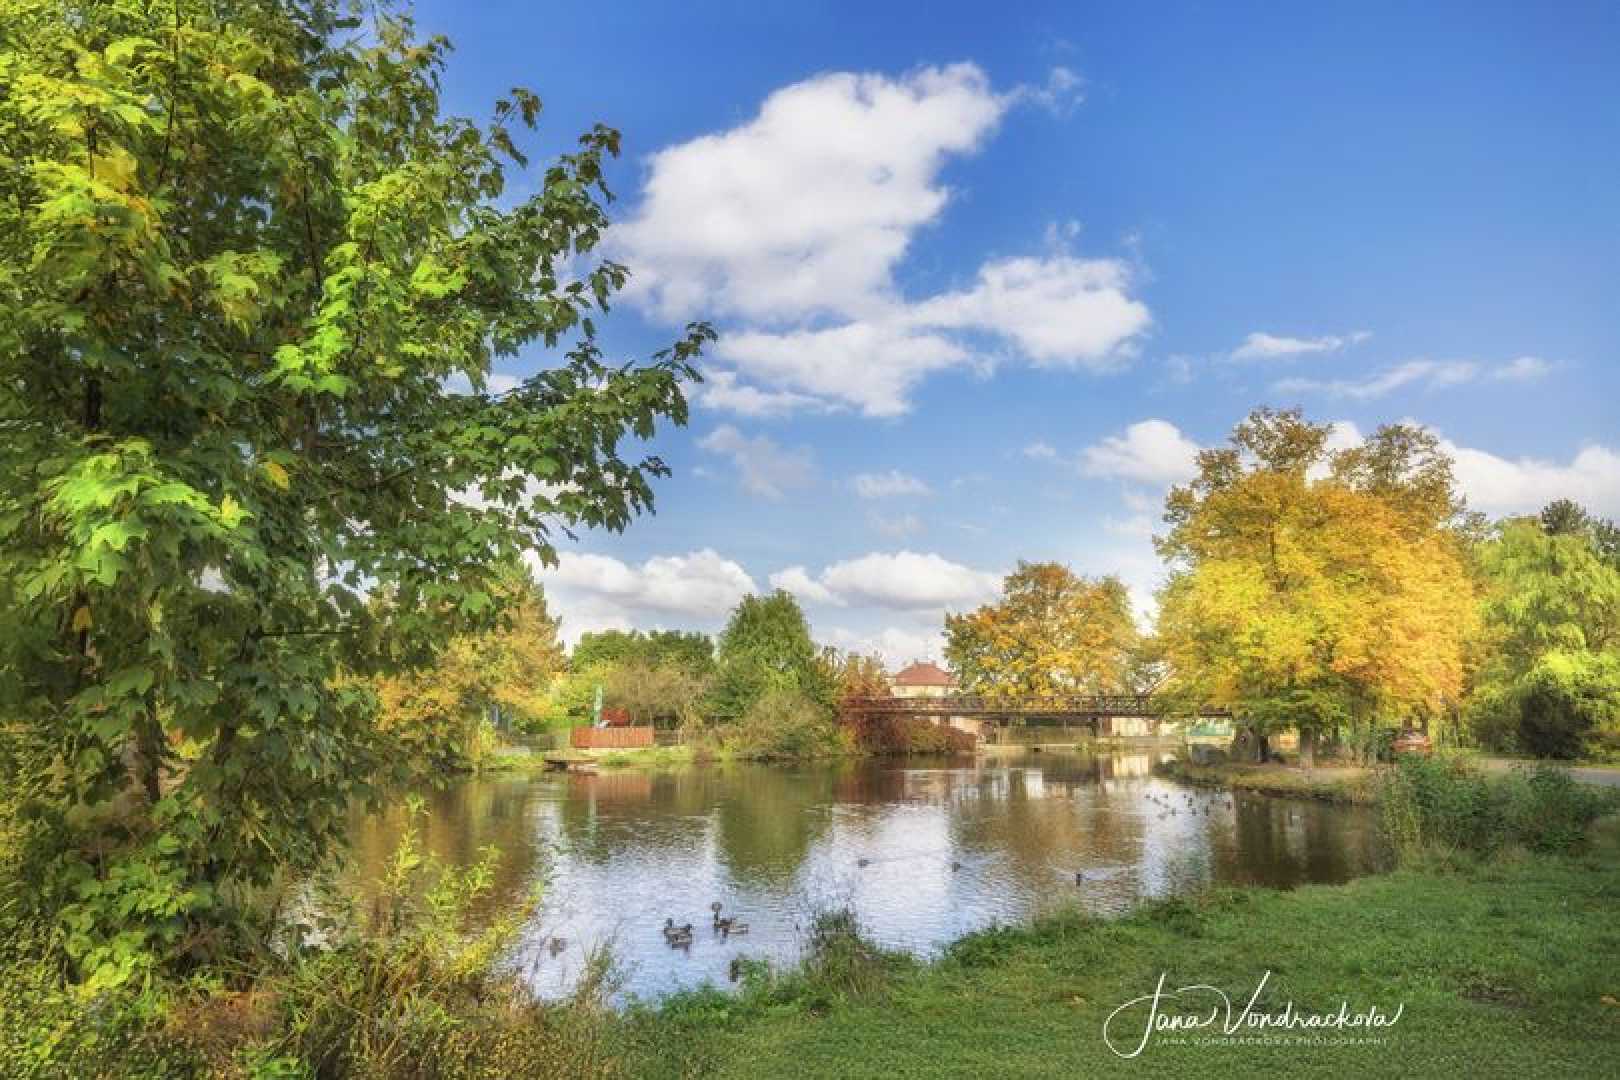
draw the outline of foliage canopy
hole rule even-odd
[[[0,709],[47,762],[31,804],[77,837],[56,852],[47,876],[80,969],[127,978],[143,941],[205,949],[210,938],[190,931],[280,869],[316,861],[383,762],[363,682],[336,680],[426,662],[451,633],[487,626],[499,607],[494,567],[528,549],[550,559],[555,529],[621,528],[649,505],[663,462],[624,454],[625,444],[687,414],[681,386],[710,331],[700,324],[646,365],[610,363],[596,343],[596,322],[628,271],[595,255],[607,225],[603,162],[618,151],[618,133],[597,126],[570,152],[513,188],[527,163],[516,139],[539,120],[539,98],[515,88],[482,124],[442,113],[438,86],[448,43],[415,38],[409,20],[377,12],[364,31],[336,0],[201,0],[44,3],[5,0],[0,16],[0,605],[5,610]],[[488,392],[492,364],[530,347],[563,350],[509,393]]]

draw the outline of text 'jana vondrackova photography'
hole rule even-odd
[[[1399,3],[531,3],[497,0],[0,0],[0,1078],[7,1080],[773,1080],[1053,1078],[1620,1078],[1620,6],[1607,2]]]

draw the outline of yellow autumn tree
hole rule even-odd
[[[558,621],[548,614],[544,593],[524,569],[515,568],[503,574],[499,587],[509,595],[501,624],[489,630],[453,638],[430,668],[372,680],[379,701],[378,725],[405,749],[418,769],[439,772],[476,765],[493,746],[492,713],[517,721],[539,717],[547,707],[547,690],[566,662],[558,638]]]
[[[1312,764],[1318,737],[1347,731],[1366,747],[1376,729],[1439,714],[1456,702],[1462,690],[1464,643],[1474,617],[1474,590],[1456,527],[1462,508],[1453,486],[1449,462],[1429,433],[1404,425],[1385,426],[1359,446],[1333,455],[1327,449],[1328,427],[1307,423],[1299,413],[1261,409],[1237,426],[1228,446],[1202,452],[1196,479],[1172,491],[1167,501],[1168,534],[1156,542],[1173,573],[1161,596],[1157,635],[1178,691],[1190,699],[1232,708],[1244,730],[1241,746],[1260,747],[1269,731],[1297,729],[1303,762]]]
[[[1119,692],[1126,687],[1128,667],[1139,638],[1124,585],[1113,576],[1094,579],[1078,576],[1060,563],[1021,563],[1005,578],[1001,600],[964,615],[946,615],[946,655],[964,690],[999,697]]]

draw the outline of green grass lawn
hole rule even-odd
[[[630,1075],[764,1077],[1252,1077],[1620,1077],[1620,825],[1613,816],[1599,823],[1591,852],[1577,856],[1502,855],[1287,892],[1219,890],[1197,900],[1164,902],[1112,923],[1069,918],[971,937],[938,963],[902,969],[882,988],[824,1008],[699,996],[629,1025]],[[1163,972],[1170,987],[1207,982],[1244,1002],[1267,971],[1273,973],[1260,1006],[1335,1013],[1344,998],[1352,1008],[1405,1006],[1402,1017],[1375,1046],[1205,1046],[1153,1044],[1132,1061],[1116,1057],[1101,1038],[1104,1019],[1125,1000],[1150,993]]]

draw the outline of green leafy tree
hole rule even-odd
[[[1599,556],[1610,565],[1620,570],[1620,528],[1611,521],[1593,516],[1583,507],[1571,500],[1561,499],[1548,504],[1539,515],[1540,524],[1548,535],[1584,535],[1590,539]]]
[[[698,677],[710,675],[714,669],[714,642],[709,635],[698,632],[672,631],[636,631],[608,630],[582,634],[570,657],[571,668],[578,671],[635,663],[645,667],[676,666]]]
[[[737,721],[769,691],[794,691],[813,706],[830,712],[834,690],[832,679],[810,635],[807,620],[793,595],[779,589],[768,596],[745,596],[734,610],[717,645],[718,676],[711,698],[711,712],[722,721]],[[794,710],[773,709],[772,715],[787,715]]]
[[[650,664],[640,659],[632,659],[601,670],[605,704],[627,711],[633,723],[670,728],[702,725],[704,708],[712,677],[695,673],[688,667],[674,663]]]
[[[1620,753],[1620,570],[1605,558],[1586,512],[1555,504],[1541,518],[1507,521],[1498,538],[1482,546],[1478,559],[1487,585],[1482,605],[1485,660],[1478,671],[1470,704],[1470,717],[1482,739],[1501,748],[1521,748],[1540,755],[1568,758],[1585,752]]]
[[[599,126],[557,161],[531,174],[517,140],[541,112],[534,93],[514,89],[482,124],[442,113],[438,85],[449,44],[415,37],[408,19],[377,12],[363,32],[335,0],[104,0],[55,3],[3,0],[0,12],[0,598],[4,626],[0,710],[50,766],[31,775],[33,808],[54,821],[59,841],[40,882],[80,971],[113,982],[131,976],[153,943],[179,958],[210,950],[254,886],[319,860],[383,762],[365,682],[339,679],[425,662],[451,633],[486,626],[498,608],[493,568],[527,549],[551,557],[553,528],[621,528],[649,505],[662,462],[623,454],[625,441],[687,416],[681,386],[710,331],[700,324],[647,365],[609,363],[596,343],[596,321],[628,271],[595,255],[607,225],[603,166],[620,137]],[[502,395],[486,391],[493,363],[532,347],[550,350],[541,371]],[[367,605],[373,589],[390,595],[386,609]]]

